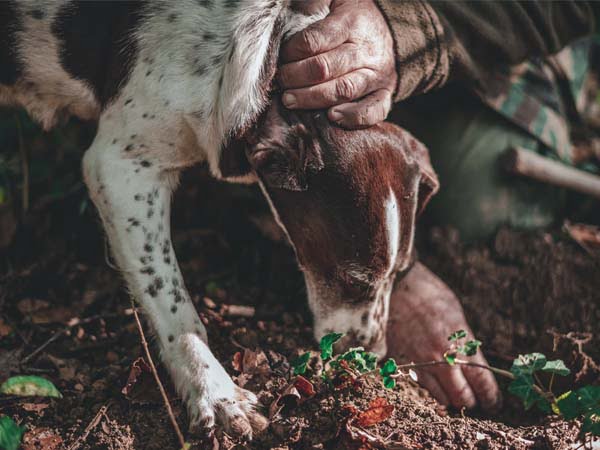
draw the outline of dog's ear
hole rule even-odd
[[[417,215],[420,215],[434,194],[436,194],[439,189],[439,180],[431,164],[429,153],[425,145],[410,136],[410,143],[411,151],[416,159],[420,173],[420,179],[418,191],[418,196]]]
[[[247,147],[246,154],[251,167],[263,181],[269,187],[294,191],[302,191],[308,189],[308,176],[319,171],[324,167],[319,139],[308,130],[305,125],[296,120],[292,123],[288,123],[281,115],[278,102],[274,102],[267,114],[261,126],[261,132],[257,142]]]

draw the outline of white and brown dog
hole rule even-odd
[[[156,334],[162,358],[189,409],[193,426],[210,427],[218,423],[229,433],[250,438],[266,421],[255,409],[256,395],[236,386],[209,349],[207,336],[182,279],[170,239],[170,199],[182,168],[206,161],[215,177],[231,181],[258,182],[278,222],[294,248],[305,277],[316,337],[333,330],[348,333],[345,344],[356,343],[384,355],[388,302],[396,274],[406,269],[411,261],[415,216],[438,186],[424,147],[404,131],[388,123],[362,131],[345,131],[330,124],[319,112],[291,113],[279,107],[277,98],[269,108],[269,94],[281,40],[326,15],[305,16],[294,11],[287,0],[156,0],[145,2],[106,1],[26,0],[0,2],[0,104],[22,106],[47,129],[69,114],[98,121],[98,133],[83,159],[84,179],[100,214],[116,260],[129,289],[144,310]]]

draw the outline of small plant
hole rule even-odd
[[[510,393],[521,399],[526,410],[536,407],[544,413],[548,414],[553,412],[567,420],[582,418],[581,434],[583,439],[587,436],[600,436],[600,386],[587,386],[556,396],[552,389],[555,377],[569,375],[570,371],[562,360],[549,360],[541,353],[520,354],[514,361],[509,371],[459,358],[463,356],[475,356],[482,343],[477,340],[467,340],[468,336],[466,330],[458,330],[448,337],[450,345],[440,360],[419,363],[399,364],[391,358],[384,362],[377,372],[377,358],[375,354],[366,351],[361,347],[352,348],[334,357],[333,346],[344,335],[340,333],[331,333],[323,336],[319,344],[324,368],[321,378],[330,384],[337,385],[356,380],[370,373],[378,373],[384,386],[391,389],[395,387],[397,378],[409,375],[416,380],[415,370],[440,365],[462,365],[481,368],[511,380],[508,389]],[[305,374],[310,358],[310,353],[305,353],[292,362],[294,375]],[[544,374],[550,377],[547,384],[543,383]]]

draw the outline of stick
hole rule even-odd
[[[185,440],[176,420],[165,390],[161,382],[151,355],[149,349],[141,323],[135,306],[132,298],[131,300],[132,308],[136,323],[147,358],[153,374],[162,396],[168,414],[180,444],[181,449],[186,448]]]
[[[99,423],[101,419],[106,413],[108,409],[109,405],[107,404],[102,406],[92,420],[85,429],[83,434],[74,441],[68,448],[68,450],[74,450],[78,448],[87,438],[89,434]]]
[[[596,175],[577,169],[568,166],[562,163],[548,159],[533,152],[519,147],[515,147],[506,151],[502,157],[503,164],[506,169],[513,173],[531,178],[549,184],[564,188],[570,189],[600,199],[600,177]]]
[[[27,149],[25,148],[21,124],[19,118],[15,114],[15,118],[18,132],[19,152],[20,150],[23,180],[22,197],[22,212],[24,217],[29,209],[29,188],[30,182],[29,171],[29,167],[27,155]]]

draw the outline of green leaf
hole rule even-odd
[[[397,365],[394,359],[390,358],[383,365],[380,370],[380,372],[381,376],[385,378],[385,377],[395,373],[397,372]]]
[[[459,339],[464,338],[467,336],[467,332],[466,331],[461,329],[451,334],[448,338],[449,341],[456,341]]]
[[[545,365],[541,369],[543,372],[548,372],[562,376],[566,376],[570,374],[570,370],[566,366],[562,360],[555,360],[551,361],[547,361]]]
[[[477,340],[471,340],[467,342],[466,342],[464,346],[459,347],[459,350],[458,348],[459,353],[463,354],[467,356],[471,356],[475,355],[478,349],[481,345],[481,341]]]
[[[600,386],[586,386],[577,390],[577,394],[580,402],[583,409],[593,409],[600,408]]]
[[[377,357],[378,356],[373,353],[369,352],[363,352],[363,358],[365,361],[367,371],[370,371],[376,369],[377,365]]]
[[[508,391],[518,397],[523,401],[524,408],[528,410],[534,406],[536,406],[543,412],[549,414],[552,410],[550,402],[536,391],[534,389],[534,381],[532,375],[521,375],[512,381],[508,388]]]
[[[444,358],[449,365],[452,366],[455,364],[456,358],[456,354],[454,353],[445,353],[444,356]]]
[[[544,355],[540,353],[530,353],[532,354],[520,355],[513,361],[513,364],[510,370],[515,376],[526,375],[532,375],[536,371],[541,369],[545,366],[547,361]]]
[[[571,420],[581,415],[582,413],[577,393],[572,391],[569,391],[564,393],[557,398],[556,405],[558,409],[558,413],[562,415],[565,420]]]
[[[19,427],[9,416],[0,417],[0,448],[4,450],[17,450],[20,445],[22,436],[24,433],[24,427]]]
[[[590,433],[596,436],[600,436],[600,409],[589,413],[585,415],[581,429],[582,433]]]
[[[301,355],[297,358],[291,362],[291,364],[293,368],[293,374],[296,375],[301,375],[305,373],[307,368],[307,364],[310,358],[310,352],[308,352]]]
[[[393,378],[388,376],[384,376],[383,379],[383,384],[385,388],[389,389],[393,389],[396,385],[396,380]]]
[[[62,394],[57,389],[51,382],[41,377],[27,375],[29,376],[18,376],[12,377],[5,381],[0,387],[0,392],[4,394],[23,396],[36,396],[62,398]]]
[[[330,333],[322,337],[320,341],[319,346],[321,350],[321,358],[324,360],[330,359],[333,354],[333,344],[343,337],[345,335],[342,333],[337,333],[333,332],[335,333]]]

